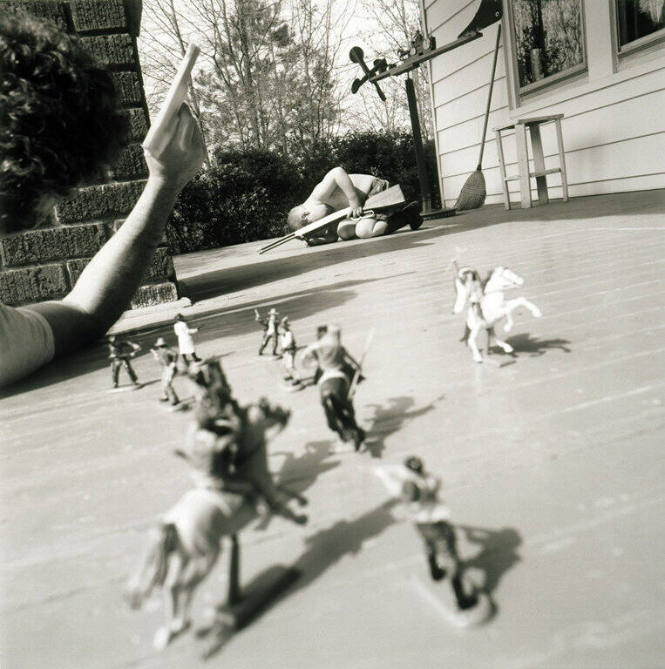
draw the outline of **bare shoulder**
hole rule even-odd
[[[375,177],[371,175],[365,174],[350,174],[349,177],[355,188],[361,191],[366,194],[369,192],[373,184]]]

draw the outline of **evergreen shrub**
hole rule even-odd
[[[166,229],[169,252],[177,254],[280,236],[287,233],[286,216],[290,208],[303,201],[328,170],[340,164],[349,172],[372,174],[401,185],[408,200],[419,199],[419,186],[411,133],[387,133],[367,132],[351,134],[319,142],[300,156],[285,156],[275,151],[257,150],[245,152],[234,150],[214,152],[208,165],[184,188],[177,201]],[[434,200],[434,206],[438,206],[438,189],[434,145],[431,141],[425,147],[430,182]]]

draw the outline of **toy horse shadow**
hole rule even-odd
[[[292,592],[307,586],[345,556],[358,554],[362,549],[365,542],[377,536],[395,522],[391,510],[396,503],[395,499],[383,503],[352,520],[338,520],[328,528],[319,530],[305,539],[307,550],[295,561],[294,566],[302,571],[303,575]]]
[[[569,347],[570,341],[565,339],[560,338],[540,340],[536,337],[532,337],[529,333],[521,333],[507,339],[507,342],[513,347],[514,351],[513,355],[521,353],[527,353],[532,357],[538,357],[544,355],[549,349],[558,349],[566,353],[572,352]]]
[[[499,609],[492,597],[503,575],[522,559],[516,552],[522,541],[521,536],[515,529],[506,527],[497,530],[493,530],[462,525],[455,525],[458,531],[468,543],[478,545],[481,549],[472,557],[461,561],[463,571],[474,570],[482,572],[483,576],[483,582],[481,588],[491,599],[495,612]]]
[[[272,451],[270,456],[284,455],[285,459],[275,476],[282,485],[286,485],[293,493],[302,494],[309,488],[320,475],[333,468],[337,467],[340,463],[339,461],[330,461],[324,462],[329,456],[331,442],[328,440],[308,442],[305,446],[305,453],[298,457],[289,451]],[[273,514],[262,517],[254,527],[255,530],[263,530],[267,528],[273,518]]]
[[[389,398],[387,405],[373,404],[366,405],[373,409],[375,414],[371,417],[372,425],[368,429],[368,438],[365,444],[366,450],[371,454],[372,458],[381,458],[382,454],[385,449],[385,438],[400,429],[406,419],[411,419],[425,414],[432,410],[437,402],[443,399],[442,395],[429,404],[419,409],[408,410],[415,404],[413,398],[406,396],[395,397]]]
[[[276,594],[261,611],[253,612],[252,621],[284,598],[307,586],[345,556],[358,554],[362,549],[365,542],[378,535],[395,522],[391,510],[396,501],[391,500],[382,504],[351,521],[341,520],[336,522],[328,528],[319,530],[305,539],[306,549],[288,570],[296,575],[285,589]],[[232,636],[233,630],[214,624],[209,627],[200,629],[197,633],[199,637],[210,636],[203,658],[207,659],[219,652]],[[260,574],[245,587],[247,591],[259,588],[278,571],[284,567],[272,566]],[[322,455],[328,456],[328,446],[318,449]],[[221,605],[217,611],[222,611],[225,605]]]
[[[219,652],[235,633],[259,617],[278,602],[286,591],[293,592],[292,586],[295,582],[301,588],[302,572],[300,561],[288,567],[281,565],[272,565],[261,572],[250,581],[242,586],[242,592],[231,582],[234,578],[239,579],[238,572],[233,574],[234,569],[239,569],[239,549],[237,545],[231,547],[236,557],[231,557],[229,590],[226,601],[219,602],[208,610],[209,621],[195,632],[199,638],[208,637],[202,658],[207,659]],[[339,465],[339,461],[323,461],[329,458],[330,441],[307,442],[304,455],[297,457],[291,452],[275,451],[270,455],[285,455],[286,459],[275,476],[281,484],[288,484],[288,488],[294,493],[300,494],[308,489],[321,474]],[[260,519],[253,530],[265,530],[270,523],[272,515]],[[231,608],[235,609],[233,620],[229,625],[228,612]],[[237,567],[232,566],[234,560],[238,563]]]

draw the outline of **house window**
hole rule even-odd
[[[584,37],[582,6],[582,0],[514,0],[510,3],[512,24],[514,36],[514,49],[520,92],[527,92],[542,85],[577,73],[585,68]]]
[[[618,41],[620,51],[626,46],[640,40],[640,43],[649,42],[654,38],[664,36],[665,32],[657,36],[654,34],[665,29],[665,0],[617,0],[616,9]],[[648,38],[653,36],[653,38],[644,40],[641,38]]]

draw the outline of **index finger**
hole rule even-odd
[[[193,134],[195,130],[196,122],[192,113],[188,105],[183,102],[178,112],[178,124],[176,130],[176,139],[178,143],[182,148],[186,148],[191,142]]]

